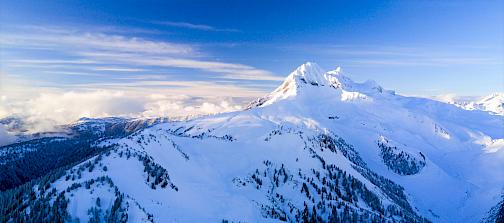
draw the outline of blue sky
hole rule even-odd
[[[133,95],[141,94],[198,97],[230,97],[253,98],[273,90],[289,72],[305,61],[314,61],[328,70],[340,65],[346,74],[356,81],[375,80],[386,88],[395,90],[402,94],[428,96],[451,93],[459,95],[483,95],[504,90],[504,1],[224,1],[1,1],[0,11],[0,88],[2,97],[12,101],[30,98],[49,92],[60,94],[71,92],[113,91]]]

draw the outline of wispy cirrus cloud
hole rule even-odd
[[[402,46],[384,45],[328,45],[318,44],[302,45],[293,45],[280,47],[282,50],[294,54],[309,54],[314,51],[318,55],[322,55],[326,58],[330,58],[348,66],[355,66],[362,67],[366,66],[399,67],[419,66],[424,67],[435,67],[465,65],[504,65],[504,57],[500,51],[494,47],[482,46],[435,46],[410,46],[406,47]]]
[[[30,48],[36,48],[48,50],[83,49],[94,49],[110,51],[143,53],[158,54],[168,54],[193,55],[196,53],[194,47],[186,44],[180,44],[161,41],[153,41],[135,37],[129,37],[117,35],[109,35],[101,33],[77,32],[39,33],[3,33],[0,37],[0,43],[5,47]]]
[[[43,65],[52,64],[94,64],[98,62],[96,61],[89,60],[83,59],[72,60],[64,59],[12,59],[8,61],[11,63],[23,65],[34,64],[45,64]]]
[[[33,30],[25,27],[22,33],[16,32],[3,33],[0,37],[1,48],[6,52],[20,50],[36,50],[38,54],[43,54],[43,60],[39,57],[7,58],[2,62],[6,68],[13,67],[37,67],[43,69],[50,69],[61,72],[61,69],[75,69],[67,72],[80,72],[86,70],[120,72],[145,72],[154,71],[158,72],[164,68],[172,68],[195,69],[209,73],[207,78],[217,78],[239,80],[243,79],[250,80],[277,80],[281,79],[270,72],[247,65],[212,60],[196,46],[189,44],[185,44],[162,41],[150,40],[143,38],[68,30],[51,28],[46,30],[39,27]]]
[[[96,67],[92,69],[96,71],[106,71],[123,72],[136,72],[145,71],[145,69],[132,68],[116,67]]]
[[[503,63],[496,58],[490,58],[468,57],[451,57],[447,58],[439,57],[427,57],[423,58],[388,58],[382,59],[376,58],[368,59],[362,58],[358,59],[342,60],[341,61],[356,65],[368,65],[399,66],[427,66],[431,67],[442,66],[467,65],[498,65]]]
[[[191,23],[185,22],[165,21],[155,21],[154,24],[156,24],[173,27],[189,29],[204,31],[221,32],[239,32],[241,31],[236,29],[218,28],[208,25]]]
[[[279,77],[268,71],[255,68],[251,66],[240,64],[191,59],[187,58],[165,57],[154,56],[144,57],[139,57],[135,55],[118,53],[87,52],[83,52],[81,55],[101,61],[107,61],[113,63],[124,63],[132,65],[143,66],[171,67],[180,68],[198,69],[204,71],[206,71],[221,74],[213,77],[220,77],[225,79],[242,80],[260,80],[279,81],[283,79],[283,77]]]

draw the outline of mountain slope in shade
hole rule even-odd
[[[100,146],[112,146],[107,151],[67,170],[52,174],[35,185],[26,186],[23,193],[34,190],[33,195],[10,199],[11,203],[22,199],[27,205],[10,207],[11,214],[0,213],[8,218],[31,218],[35,205],[52,207],[55,211],[46,214],[47,219],[88,220],[126,220],[130,222],[191,222],[224,221],[266,222],[331,221],[354,220],[360,222],[424,221],[441,222],[478,222],[499,204],[504,184],[504,149],[499,140],[504,140],[503,117],[464,110],[448,104],[427,99],[401,96],[384,89],[374,82],[356,83],[342,74],[340,68],[326,73],[314,63],[305,63],[287,77],[283,84],[270,94],[250,104],[247,110],[198,118],[189,121],[160,124],[137,132],[125,138],[102,142]]]
[[[59,126],[57,131],[36,133],[32,134],[17,131],[18,142],[10,144],[4,146],[0,146],[0,191],[2,191],[16,187],[26,182],[33,180],[46,174],[50,171],[76,162],[97,154],[104,149],[94,146],[101,141],[113,138],[122,138],[144,128],[168,121],[166,118],[148,119],[130,119],[124,118],[112,117],[110,118],[81,118],[75,123]],[[23,129],[23,124],[21,119],[12,117],[11,118],[1,119],[0,123],[7,123],[12,127],[17,127],[17,130]],[[11,123],[21,123],[17,126]]]

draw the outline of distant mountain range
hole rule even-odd
[[[504,115],[504,93],[494,93],[487,96],[482,97],[474,99],[469,99],[462,97],[457,97],[455,96],[451,97],[439,98],[440,101],[455,105],[464,109],[469,110],[479,110],[489,112],[492,114],[500,115]]]
[[[425,98],[405,97],[383,88],[373,80],[357,84],[339,70],[325,71],[314,63],[305,63],[292,72],[279,87],[269,94],[250,103],[245,110],[201,117],[185,121],[152,120],[136,122],[124,119],[85,119],[66,127],[66,136],[39,137],[0,148],[0,169],[3,189],[11,189],[1,193],[0,221],[55,222],[279,222],[500,222],[504,219],[504,116],[497,115],[495,97],[471,105],[474,109],[489,110],[493,113],[472,110],[468,105],[453,105]],[[12,176],[27,175],[34,162],[42,172],[11,182]],[[59,152],[68,148],[82,148],[68,153]]]

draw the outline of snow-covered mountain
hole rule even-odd
[[[480,110],[492,112],[492,113],[500,115],[504,115],[504,93],[495,93],[490,95],[489,95],[475,102],[471,102],[462,107],[466,108],[464,109],[473,110]]]
[[[467,110],[479,110],[488,112],[492,114],[499,115],[504,115],[504,93],[495,93],[479,98],[475,100],[464,98],[459,98],[455,96],[444,97],[438,98],[442,101],[447,103],[452,104]]]
[[[246,110],[203,117],[187,121],[162,123],[136,132],[126,137],[101,142],[100,146],[107,149],[98,155],[74,166],[54,172],[39,180],[18,188],[3,196],[2,219],[60,220],[85,222],[114,221],[143,222],[276,222],[280,221],[351,222],[478,222],[484,219],[491,222],[501,218],[504,183],[504,117],[461,109],[452,105],[424,98],[406,97],[384,89],[375,82],[355,83],[338,69],[326,72],[315,64],[307,62],[292,72],[280,86],[270,94],[251,103]]]

